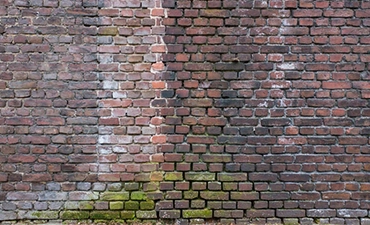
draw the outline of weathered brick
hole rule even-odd
[[[159,213],[159,217],[165,219],[175,219],[180,218],[181,212],[180,210],[160,210]]]
[[[215,107],[226,108],[230,108],[235,107],[240,108],[244,106],[244,101],[240,99],[221,99],[219,100],[215,100],[214,105]]]
[[[277,217],[289,217],[294,218],[305,217],[305,210],[293,209],[277,209],[276,212]]]
[[[317,193],[309,192],[295,192],[291,194],[291,199],[296,200],[316,200],[320,199],[320,193],[316,192]]]
[[[7,200],[14,201],[22,201],[29,200],[27,201],[37,200],[38,197],[37,194],[33,193],[25,192],[9,192],[7,196]]]
[[[17,219],[17,214],[16,212],[8,211],[10,212],[4,211],[3,211],[0,216],[0,221],[14,220]]]
[[[264,126],[286,126],[291,125],[291,121],[288,119],[262,119],[261,121],[261,125]]]
[[[279,192],[261,192],[260,197],[263,200],[286,200],[290,198],[290,197],[289,193]]]
[[[229,198],[229,193],[227,192],[208,191],[201,191],[200,193],[200,197],[206,200],[228,200]]]
[[[215,210],[214,213],[214,217],[217,218],[242,218],[243,216],[243,210]]]
[[[210,218],[215,223],[284,223],[288,224],[311,223],[366,223],[369,196],[367,182],[370,124],[368,71],[370,35],[369,3],[365,1],[184,1],[164,0],[161,5],[153,1],[125,0],[110,1],[100,0],[65,1],[47,0],[0,0],[0,108],[0,158],[1,206],[0,220],[118,220],[148,222],[161,218],[193,223],[207,223]],[[64,203],[66,210],[59,212]]]
[[[252,218],[262,218],[273,217],[275,214],[275,210],[271,210],[267,209],[268,210],[260,209],[248,209],[247,212],[247,217]]]
[[[90,214],[90,218],[100,220],[105,220],[120,219],[120,212],[116,211],[92,211]]]
[[[200,210],[183,210],[182,214],[183,218],[212,218],[213,214],[212,210],[207,209],[204,209]]]
[[[247,174],[245,173],[219,173],[217,179],[218,180],[224,182],[229,182],[246,181],[247,179]]]
[[[310,209],[312,210],[307,210],[307,216],[310,217],[320,217],[318,218],[327,217],[335,217],[336,215],[336,210],[332,209]]]
[[[337,216],[342,217],[363,217],[367,215],[367,210],[351,209],[338,209],[337,212]]]
[[[212,173],[196,172],[186,172],[185,174],[185,178],[186,180],[195,181],[212,181],[216,179],[216,174]]]

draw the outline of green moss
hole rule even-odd
[[[85,201],[79,203],[79,209],[84,210],[93,210],[94,208],[94,202],[83,202]]]
[[[138,191],[134,191],[136,192],[132,192],[131,195],[131,200],[145,200],[146,198],[146,193],[144,192]]]
[[[152,219],[157,218],[157,214],[155,210],[151,210],[153,211],[137,211],[136,213],[136,217],[140,219]]]
[[[193,199],[197,198],[199,194],[198,193],[197,191],[185,191],[184,194],[184,199]]]
[[[116,211],[93,211],[92,213],[91,211],[90,217],[91,219],[104,220],[120,219],[120,212]]]
[[[135,211],[121,211],[121,218],[124,219],[134,219],[135,217]]]
[[[102,35],[116,35],[118,31],[117,27],[103,27],[99,29],[99,34]]]
[[[298,219],[290,218],[285,218],[283,222],[284,222],[284,225],[299,225]]]
[[[86,211],[65,211],[61,213],[61,219],[66,220],[77,220],[88,219],[90,215],[90,213]]]
[[[197,181],[214,181],[215,179],[215,175],[214,173],[202,172],[189,172],[185,173],[185,178],[186,180]]]
[[[100,197],[100,200],[107,201],[120,201],[129,200],[130,195],[129,192],[104,192],[106,193],[102,193]]]
[[[149,200],[147,201],[140,202],[140,209],[148,210],[153,209],[154,209],[155,205],[154,201]]]
[[[57,211],[35,211],[27,213],[26,217],[28,217],[30,219],[57,219],[59,216]]]
[[[152,172],[150,175],[150,181],[155,181],[153,182],[158,181],[162,181],[163,179],[163,172]]]
[[[112,210],[118,210],[123,209],[124,203],[120,201],[121,202],[110,202],[109,204],[109,208]]]
[[[165,180],[172,181],[183,180],[183,173],[181,172],[167,172],[165,175]]]
[[[133,201],[129,201],[125,202],[125,209],[128,210],[138,210],[139,208],[139,202]]]
[[[148,191],[155,191],[159,189],[159,184],[157,183],[146,183],[145,185],[145,189],[143,190]]]
[[[208,209],[204,209],[202,210],[183,210],[183,217],[186,218],[212,218],[212,210]]]

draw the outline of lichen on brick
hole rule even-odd
[[[61,213],[61,219],[66,220],[79,220],[88,219],[90,217],[90,213],[87,211],[64,211],[62,212]]]
[[[100,195],[100,200],[105,201],[122,201],[129,200],[130,196],[130,193],[128,192],[105,192]]]
[[[213,214],[212,210],[208,209],[200,209],[196,210],[183,210],[183,217],[186,218],[212,218]]]
[[[120,219],[120,212],[116,211],[93,211],[90,213],[90,217],[91,219],[102,220],[107,220]]]

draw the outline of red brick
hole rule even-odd
[[[275,213],[275,210],[265,209],[247,209],[247,217],[252,218],[263,218],[274,217]]]
[[[277,209],[276,212],[276,216],[279,217],[283,217],[283,218],[287,217],[296,218],[305,217],[305,210],[295,209]]]
[[[47,182],[52,180],[52,176],[49,174],[27,174],[23,175],[23,181],[28,182]]]
[[[350,199],[351,194],[347,192],[325,192],[322,194],[322,198],[325,200],[346,200]]]
[[[293,10],[293,17],[321,17],[323,13],[323,11],[319,9],[301,9],[299,10]]]

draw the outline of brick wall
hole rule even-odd
[[[370,50],[370,2],[363,0],[311,1],[281,0],[259,1],[114,0],[0,0],[0,221],[15,220],[77,220],[166,221],[184,224],[197,222],[248,223],[329,223],[333,224],[356,223],[369,224],[370,194],[369,158],[370,92],[369,54]]]

